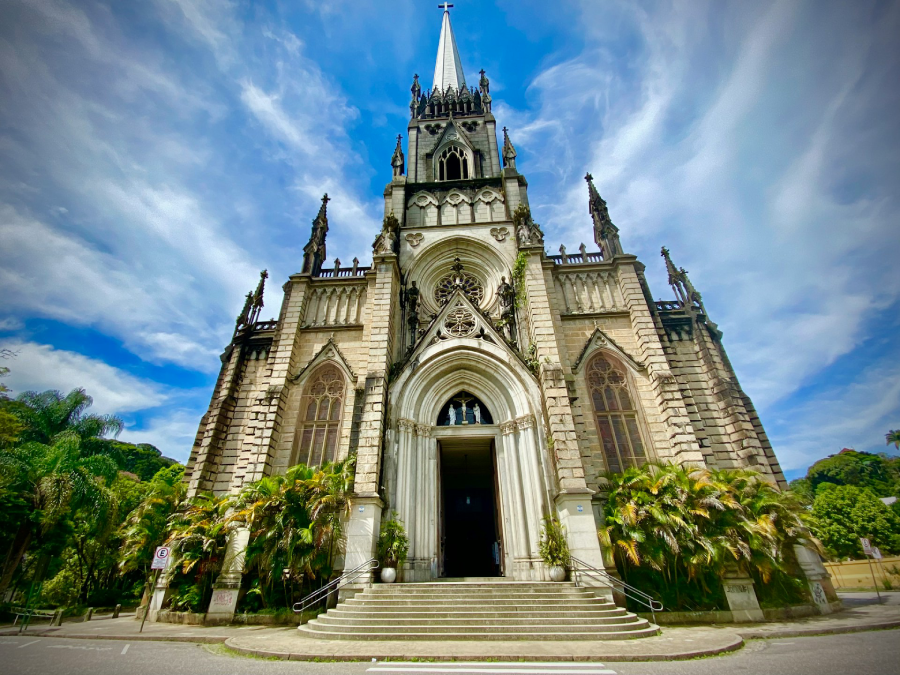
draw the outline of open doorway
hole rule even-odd
[[[440,462],[442,517],[442,549],[445,577],[492,577],[501,575],[502,544],[499,532],[493,442],[490,438],[441,438]]]

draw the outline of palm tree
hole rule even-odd
[[[213,577],[221,566],[227,544],[228,526],[226,515],[234,502],[230,496],[216,496],[211,493],[201,493],[183,503],[182,507],[169,517],[169,533],[165,543],[173,548],[174,571],[187,581],[180,586],[172,597],[172,605],[177,609],[196,609],[203,603],[211,586]]]
[[[115,498],[108,486],[118,474],[118,466],[110,455],[104,436],[119,433],[123,424],[117,417],[85,414],[93,400],[81,389],[77,389],[64,396],[55,391],[22,393],[10,409],[23,425],[15,444],[0,449],[0,471],[6,478],[0,489],[4,501],[16,498],[22,506],[22,515],[0,579],[0,597],[4,593],[35,534],[45,533],[71,511],[81,507],[88,507],[100,517],[113,513],[116,507]]]
[[[900,449],[900,430],[890,430],[886,435],[886,445],[894,444],[896,449]]]

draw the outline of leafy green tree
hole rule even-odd
[[[99,515],[110,514],[115,507],[115,498],[109,487],[118,475],[118,465],[108,453],[104,437],[118,432],[123,424],[117,417],[88,414],[92,399],[81,389],[75,389],[66,396],[54,391],[39,393],[27,392],[19,396],[11,410],[23,426],[16,443],[0,448],[0,473],[6,477],[0,487],[0,504],[13,505],[11,517],[7,515],[5,524],[15,531],[0,579],[0,596],[5,592],[33,538],[44,535],[74,510],[86,508]]]
[[[896,490],[898,475],[897,461],[882,454],[874,454],[845,449],[839,453],[818,461],[809,468],[807,477],[815,493],[824,482],[836,485],[853,486],[870,489],[879,496],[891,496]]]
[[[115,454],[119,459],[120,469],[135,474],[143,481],[150,481],[160,470],[177,464],[174,460],[162,456],[161,451],[152,445],[143,443],[137,444],[126,443],[116,440],[110,440],[111,454]]]
[[[833,486],[825,485],[818,491],[812,508],[813,529],[829,553],[836,558],[861,558],[863,554],[859,540],[861,536],[868,538],[885,553],[900,553],[900,518],[869,489],[852,486]]]

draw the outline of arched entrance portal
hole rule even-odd
[[[459,338],[434,342],[417,355],[415,368],[406,368],[390,388],[391,424],[387,435],[383,477],[388,511],[396,511],[405,524],[411,547],[401,581],[425,581],[441,577],[501,575],[522,580],[541,579],[545,573],[537,552],[540,539],[540,520],[549,510],[549,469],[539,428],[540,392],[532,375],[501,346],[476,338]]]
[[[469,391],[459,391],[448,400],[439,412],[435,433],[438,439],[439,481],[439,530],[440,540],[438,574],[447,577],[493,577],[504,573],[502,526],[500,522],[502,507],[498,499],[497,462],[494,440],[497,430],[488,406]]]

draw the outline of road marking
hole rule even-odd
[[[441,664],[431,664],[405,663],[399,666],[387,665],[367,668],[367,672],[416,673],[426,674],[437,673],[505,674],[522,675],[558,675],[562,673],[569,675],[616,675],[615,671],[603,668],[603,664],[597,664],[594,668],[582,663],[534,663],[512,662],[505,663],[478,662],[474,663],[456,664],[451,663]]]
[[[36,643],[40,641],[41,640],[36,640],[29,642],[19,646],[18,648],[23,648]]]
[[[121,655],[125,655],[127,653],[130,646],[130,642],[123,647],[123,648],[121,652]]]

